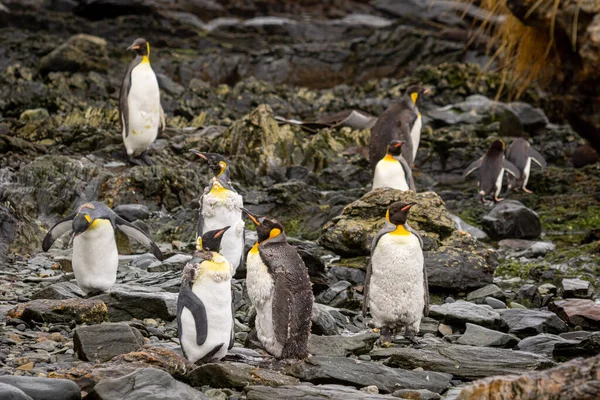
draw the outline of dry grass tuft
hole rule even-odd
[[[560,71],[560,60],[556,51],[554,40],[554,16],[549,31],[525,25],[511,13],[506,4],[506,0],[479,0],[477,5],[488,12],[487,18],[477,23],[477,36],[488,36],[487,46],[488,54],[493,55],[488,67],[495,61],[498,63],[502,79],[497,97],[498,99],[504,90],[509,98],[519,98],[534,82],[544,86]],[[532,13],[543,1],[552,1],[554,14],[555,15],[561,0],[537,0],[532,6],[528,13]],[[454,0],[472,6],[475,0]],[[499,16],[503,18],[502,22],[491,22]]]

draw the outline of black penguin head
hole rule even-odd
[[[208,162],[209,167],[211,170],[217,177],[223,174],[228,169],[228,165],[227,161],[224,156],[216,153],[206,153],[193,149],[189,150],[194,153],[204,160]]]
[[[211,251],[218,252],[220,251],[221,241],[225,232],[231,227],[229,226],[223,228],[206,232],[198,240],[197,246],[197,250],[202,251]]]
[[[402,151],[402,147],[405,143],[405,141],[399,140],[393,140],[388,144],[387,149],[387,153],[393,156],[400,156]]]
[[[86,231],[90,227],[94,220],[92,216],[87,213],[84,212],[76,214],[72,222],[72,228],[73,234],[70,241],[72,243],[75,238],[80,234]]]
[[[412,101],[415,105],[418,105],[423,95],[424,95],[430,92],[432,88],[418,85],[413,85],[409,87],[408,87],[406,91],[406,95],[410,97]]]
[[[139,38],[134,41],[132,45],[127,48],[127,50],[131,50],[136,52],[135,53],[141,56],[149,56],[150,54],[150,46],[148,42],[144,39],[143,38]]]
[[[257,230],[258,240],[259,243],[277,236],[283,232],[283,226],[277,220],[268,218],[263,216],[256,216],[251,213],[246,209],[242,207],[242,211],[253,221],[256,226]]]
[[[501,153],[503,153],[505,148],[505,143],[501,140],[495,140],[490,146],[488,150],[488,154],[491,155],[495,155]]]
[[[387,221],[395,225],[403,225],[406,223],[408,215],[410,208],[418,203],[413,202],[407,202],[399,201],[391,204],[388,208],[386,216]]]

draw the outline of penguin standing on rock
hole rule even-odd
[[[503,141],[499,140],[495,140],[490,146],[486,153],[482,157],[470,164],[464,172],[463,177],[467,176],[479,168],[479,183],[478,181],[480,199],[482,203],[486,203],[486,196],[493,195],[494,202],[504,200],[498,197],[501,190],[504,171],[512,175],[518,180],[521,174],[518,168],[511,162],[505,159],[504,152],[505,145]]]
[[[147,234],[134,225],[121,218],[103,203],[94,201],[81,205],[75,213],[60,221],[52,227],[43,240],[42,247],[46,252],[58,238],[72,229],[73,256],[72,261],[73,270],[77,284],[85,295],[91,295],[107,291],[115,284],[118,265],[118,255],[115,237],[115,229],[119,229],[124,233],[150,249],[159,260],[163,259],[162,253]]]
[[[257,242],[248,253],[246,265],[247,269],[246,285],[249,297],[256,310],[256,320],[255,324],[258,338],[267,352],[279,359],[295,358],[299,360],[308,356],[307,342],[310,334],[312,310],[314,300],[307,268],[296,249],[288,243],[282,226],[278,221],[265,217],[258,217],[243,209],[256,226],[258,238]]]
[[[221,155],[214,153],[205,153],[192,149],[191,151],[207,162],[214,175],[199,201],[200,205],[199,219],[197,231],[197,236],[202,237],[203,233],[226,226],[232,227],[224,235],[222,239],[222,255],[233,265],[234,273],[243,261],[244,243],[244,222],[242,217],[243,197],[235,191],[231,185],[228,161]]]
[[[233,346],[234,330],[232,307],[231,282],[233,274],[233,268],[226,258],[219,254],[222,239],[229,226],[224,228],[207,232],[198,240],[197,249],[193,257],[183,270],[181,286],[177,306],[177,318],[179,338],[185,357],[192,362],[208,362],[222,359]]]
[[[386,216],[386,224],[379,232],[373,241],[370,260],[365,280],[364,291],[363,316],[367,313],[369,307],[373,320],[368,324],[381,329],[380,343],[384,346],[390,346],[393,338],[399,328],[405,326],[405,337],[415,343],[414,335],[418,333],[422,317],[428,315],[429,307],[429,297],[428,284],[422,248],[422,241],[419,235],[406,224],[409,211],[416,203],[412,202],[395,202],[389,206]]]
[[[369,158],[373,171],[377,164],[386,154],[386,147],[392,140],[397,139],[405,140],[406,144],[402,149],[402,154],[411,167],[415,161],[420,141],[420,137],[422,125],[421,115],[418,108],[418,105],[423,95],[428,94],[431,89],[416,85],[408,88],[405,93],[398,101],[390,106],[378,117],[377,121],[371,130],[369,153]]]
[[[160,101],[160,93],[157,78],[149,62],[150,46],[146,39],[140,38],[135,40],[128,50],[136,51],[136,57],[130,64],[124,78],[120,93],[119,106],[123,140],[130,162],[137,165],[154,165],[154,161],[148,156],[148,149],[155,140],[159,132],[163,132],[165,128],[165,117]]]
[[[548,166],[543,156],[532,147],[528,141],[522,138],[516,138],[509,147],[506,158],[518,168],[521,174],[518,179],[509,174],[508,179],[508,184],[507,193],[511,190],[518,190],[522,189],[525,193],[533,193],[526,188],[530,175],[531,163],[532,161],[539,165],[543,170]]]
[[[374,174],[372,190],[383,186],[404,191],[411,190],[416,191],[411,168],[402,155],[402,147],[405,142],[400,140],[393,140],[387,147],[387,154],[377,163]]]

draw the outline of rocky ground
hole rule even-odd
[[[152,393],[159,398],[270,399],[488,398],[492,387],[508,398],[596,398],[599,389],[600,305],[596,304],[600,253],[600,163],[573,168],[582,141],[567,124],[550,123],[541,108],[546,103],[543,95],[532,89],[518,102],[496,97],[502,78],[465,61],[487,61],[476,44],[464,51],[469,24],[437,9],[414,8],[414,19],[394,10],[392,2],[295,3],[248,2],[245,8],[236,3],[139,1],[124,2],[64,1],[29,1],[27,7],[3,0],[0,57],[0,319],[0,394],[22,386],[31,398],[142,399]],[[174,318],[182,267],[191,256],[198,208],[197,199],[209,178],[207,168],[189,149],[226,153],[231,162],[233,182],[251,211],[278,217],[309,268],[316,300],[308,360],[276,362],[263,351],[253,335],[254,312],[248,300],[242,267],[233,285],[237,344],[224,361],[197,367],[182,359]],[[359,312],[370,239],[382,224],[386,206],[397,199],[417,200],[409,222],[424,235],[426,263],[433,307],[421,327],[421,345],[414,346],[398,335],[393,348],[381,349]],[[425,122],[415,173],[418,195],[382,189],[369,193],[368,132],[345,127],[310,130],[279,122],[275,117],[308,119],[354,107],[377,116],[414,81],[436,88],[421,107]],[[103,200],[125,218],[150,232],[167,258],[162,263],[119,235],[120,265],[117,284],[111,292],[85,300],[73,279],[67,239],[57,242],[49,254],[41,252],[41,238],[55,222],[85,200]],[[118,89],[130,55],[123,50],[139,35],[153,43],[152,64],[159,78],[168,127],[151,148],[156,167],[127,166],[117,118]],[[534,170],[528,186],[535,194],[513,194],[494,208],[477,203],[474,180],[462,181],[461,172],[499,136],[509,143],[516,126],[502,121],[515,118],[550,165],[546,171]],[[255,233],[248,231],[247,246],[255,242]],[[89,36],[76,36],[84,24]]]

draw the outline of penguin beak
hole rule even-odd
[[[73,235],[72,235],[68,245],[70,246],[68,247],[72,246],[74,239],[78,234],[77,233],[73,233]]]
[[[140,46],[132,44],[132,45],[127,48],[126,50],[136,50],[140,48]]]
[[[207,156],[203,153],[199,151],[194,149],[190,149],[190,152],[192,152],[199,156],[201,158],[205,160],[208,160]]]
[[[410,203],[409,203],[400,210],[405,211],[406,211],[410,209],[413,206],[417,204],[416,202],[412,202]]]
[[[227,226],[215,233],[216,234],[212,237],[215,239],[216,239],[223,235],[230,227],[231,226]]]
[[[403,146],[405,142],[403,141],[400,142],[395,144],[394,146],[395,148],[399,148]]]
[[[261,225],[257,217],[255,216],[251,213],[245,208],[241,208],[242,211],[258,226],[260,226]]]
[[[423,93],[423,95],[428,94],[431,92],[432,92],[433,88],[434,87],[432,87],[428,86],[430,87],[425,87]]]

